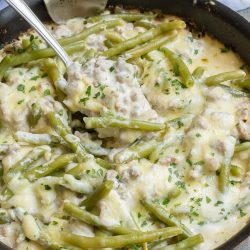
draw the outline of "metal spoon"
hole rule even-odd
[[[68,55],[53,36],[51,34],[37,17],[27,5],[23,0],[6,0],[7,3],[11,6],[29,23],[51,47],[61,59],[67,67],[72,64],[72,61]]]
[[[107,0],[44,0],[47,9],[49,14],[53,21],[60,24],[61,23],[68,19],[76,17],[87,17],[99,14],[104,10],[107,3]]]

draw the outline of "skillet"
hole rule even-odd
[[[122,4],[126,6],[130,6],[139,7],[145,9],[159,9],[164,13],[176,15],[184,18],[189,23],[191,27],[194,27],[203,33],[206,32],[214,36],[227,46],[232,48],[244,60],[246,64],[250,65],[250,23],[238,14],[222,4],[215,1],[201,0],[153,0],[109,0],[108,5],[115,5]],[[13,39],[17,37],[19,33],[28,29],[28,25],[14,10],[8,7],[0,11],[0,48],[5,43],[9,42]],[[250,236],[250,223],[225,243],[215,250],[228,250],[232,249],[238,245],[248,237]],[[42,0],[26,0],[27,3],[42,21],[51,21]],[[0,242],[0,250],[12,250],[8,247]],[[216,4],[211,4],[212,1]]]

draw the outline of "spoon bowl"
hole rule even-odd
[[[60,24],[69,19],[76,17],[87,17],[97,15],[101,13],[105,8],[107,3],[107,0],[44,0],[47,9],[50,16],[54,22]]]

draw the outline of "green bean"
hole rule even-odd
[[[8,212],[0,210],[0,225],[9,223],[10,221],[11,223],[11,219],[10,216],[6,213]]]
[[[134,24],[135,27],[142,27],[146,29],[149,29],[157,27],[156,26],[156,25],[150,22],[148,22],[140,20],[141,21],[136,21]]]
[[[76,159],[76,155],[74,154],[65,154],[60,156],[59,156],[55,159],[41,166],[36,167],[28,170],[28,171],[25,172],[24,176],[31,181],[47,176],[63,168],[71,162],[75,160]]]
[[[177,35],[177,33],[175,32],[169,32],[169,33],[159,36],[149,42],[148,43],[141,46],[125,53],[125,57],[128,59],[134,59],[146,54],[150,52],[159,48],[168,42],[172,41]]]
[[[230,171],[231,175],[235,176],[236,177],[241,177],[243,174],[243,169],[237,166],[233,165],[230,166]]]
[[[34,163],[40,158],[43,156],[46,151],[46,148],[41,146],[42,147],[37,147],[30,151],[19,161],[13,165],[5,175],[4,177],[4,181],[7,183],[15,176],[19,173],[23,173],[24,172]]]
[[[116,43],[120,43],[124,42],[124,38],[120,35],[119,34],[114,32],[114,31],[110,32],[105,32],[105,36],[107,40],[108,39],[110,42],[114,43],[118,44]]]
[[[164,223],[168,226],[175,226],[179,227],[183,231],[183,235],[186,237],[188,237],[192,235],[192,233],[185,225],[181,223],[171,214],[167,212],[167,210],[160,205],[147,201],[143,201],[142,203],[148,211],[152,213],[155,217]]]
[[[28,120],[29,125],[32,127],[36,126],[38,122],[42,115],[43,111],[41,107],[38,103],[34,103],[31,105],[31,109],[29,114],[27,118]]]
[[[240,151],[245,151],[250,149],[250,141],[246,141],[248,142],[244,142],[235,146],[235,153],[242,152]]]
[[[84,161],[88,159],[93,158],[93,156],[87,153],[87,152],[80,142],[80,139],[74,135],[70,133],[69,129],[68,129],[62,121],[59,115],[54,112],[51,112],[47,114],[47,117],[52,126],[59,135],[63,138],[67,145],[71,150],[77,154],[78,158],[80,161]]]
[[[174,227],[166,228],[152,231],[144,232],[139,232],[127,235],[112,236],[98,237],[88,237],[80,236],[65,232],[61,232],[63,238],[65,242],[84,249],[87,248],[115,248],[124,247],[131,244],[135,244],[155,241],[161,239],[165,239],[173,237],[178,235],[182,232],[180,228]]]
[[[233,96],[237,98],[250,97],[250,94],[245,92],[241,90],[235,89],[237,88],[230,87],[226,85],[220,84],[217,85],[222,88],[227,92],[231,94]]]
[[[210,86],[217,85],[221,83],[229,80],[233,80],[244,79],[246,75],[246,73],[242,70],[236,70],[238,71],[233,71],[217,74],[218,75],[211,76],[205,79],[204,83],[208,86]]]
[[[45,239],[45,237],[41,235],[39,239],[37,239],[37,243],[43,247],[45,247],[45,249],[56,250],[72,250],[70,249],[79,250],[77,249],[72,247],[64,246],[52,240],[51,238],[47,237]]]
[[[59,42],[62,45],[67,45],[72,44],[77,42],[82,41],[88,37],[89,35],[98,33],[106,29],[113,28],[122,24],[124,23],[122,21],[118,19],[113,19],[115,20],[110,20],[104,21],[100,23],[94,25],[88,28],[87,28],[80,33],[73,36],[60,39]]]
[[[109,162],[104,160],[100,158],[96,158],[96,163],[102,167],[102,168],[107,169],[111,169],[112,167],[112,166]]]
[[[14,138],[19,142],[24,142],[36,145],[48,145],[59,144],[61,141],[59,137],[57,136],[52,135],[48,134],[36,134],[22,131],[18,131],[14,134]]]
[[[0,81],[2,80],[4,76],[6,71],[10,68],[13,67],[30,62],[31,61],[39,59],[52,57],[56,56],[56,54],[53,49],[49,48],[44,48],[46,49],[34,50],[36,51],[25,52],[21,54],[15,55],[6,55],[0,63]],[[72,54],[85,48],[85,44],[83,43],[74,43],[76,44],[71,44],[63,47],[68,54]]]
[[[22,39],[22,47],[24,50],[28,48],[30,45],[31,44],[30,39]]]
[[[126,119],[122,118],[102,117],[86,117],[82,119],[85,121],[85,126],[87,129],[96,128],[120,128],[133,129],[145,131],[157,131],[162,130],[166,127],[164,123],[159,123],[147,121],[135,120]]]
[[[236,80],[230,83],[233,84],[239,87],[244,88],[250,88],[250,79],[246,79],[242,80]]]
[[[222,192],[226,192],[228,190],[229,182],[230,167],[231,163],[231,159],[233,156],[234,155],[228,156],[230,155],[227,155],[224,160],[220,169],[220,172],[218,178],[219,190]]]
[[[121,19],[128,22],[132,22],[137,21],[143,19],[153,19],[155,16],[156,15],[146,14],[134,13],[136,14],[130,13],[122,13],[118,14],[112,14],[100,15],[88,18],[88,21],[91,22],[96,22],[102,20],[117,19]]]
[[[137,144],[131,146],[117,153],[114,157],[114,161],[117,163],[125,163],[131,160],[145,157],[149,155],[158,145],[158,141],[156,140],[151,140],[149,141],[141,142]]]
[[[104,229],[111,232],[115,234],[131,234],[136,232],[138,231],[134,230],[118,226],[108,226],[102,223],[102,222],[99,218],[99,217],[85,210],[80,208],[72,203],[66,202],[63,207],[64,212],[65,212],[71,216],[76,218],[88,224],[99,228]]]
[[[180,189],[181,188],[175,188],[175,189],[171,191],[168,195],[168,198],[172,199],[176,198],[180,196],[182,192]]]
[[[62,93],[66,94],[66,90],[67,82],[64,78],[62,74],[60,72],[56,63],[53,59],[49,58],[43,62],[43,70],[47,73],[54,85],[57,91],[60,91],[57,93],[59,97],[62,97]]]
[[[175,244],[168,245],[164,247],[158,248],[158,250],[184,250],[191,249],[204,241],[203,236],[200,234],[196,235],[195,235],[181,241]]]
[[[185,24],[183,21],[175,20],[176,21],[162,23],[157,27],[149,30],[132,38],[127,40],[122,43],[115,46],[114,47],[103,52],[103,56],[108,57],[108,58],[116,56],[122,53],[123,52],[133,48],[138,45],[142,44],[148,41],[165,32],[170,31],[176,29],[180,29],[185,28]]]
[[[179,129],[183,127],[183,126],[187,126],[188,122],[190,122],[191,124],[193,117],[194,119],[194,115],[192,114],[185,114],[181,116],[174,119],[170,120],[167,121],[167,125],[170,127],[172,127],[176,129]]]
[[[87,210],[92,210],[99,201],[107,196],[113,188],[113,182],[108,180],[103,183],[91,194],[85,199],[80,203],[80,206],[84,206]]]
[[[192,75],[194,79],[200,79],[203,75],[205,71],[205,69],[204,68],[199,66],[200,67],[198,67],[193,71]]]
[[[10,189],[6,187],[6,188],[3,189],[1,193],[1,199],[0,200],[3,201],[7,201],[11,198],[12,198],[14,194]]]
[[[227,188],[228,190],[229,182],[229,170],[228,166],[227,166],[224,164],[223,163],[220,169],[220,173],[218,177],[219,185],[219,190],[222,192],[226,192]]]
[[[38,218],[34,218],[32,215],[33,220],[26,221],[26,223],[24,222],[25,218],[25,216],[29,216],[30,215],[25,215],[23,218],[22,223],[22,227],[24,234],[27,238],[28,239],[36,242],[40,245],[47,249],[56,250],[66,249],[69,250],[77,250],[77,248],[69,246],[65,246],[61,244],[60,244],[54,240],[45,226],[40,222]],[[32,230],[32,229],[35,230],[36,232],[35,234]],[[35,228],[33,229],[33,227],[37,227]],[[32,224],[35,223],[34,225]]]
[[[163,153],[166,148],[178,142],[179,140],[180,139],[176,136],[172,137],[171,137],[164,140],[158,143],[157,147],[155,147],[155,149],[151,152],[149,156],[149,160],[154,163],[158,161],[162,156]]]
[[[104,44],[107,48],[111,48],[115,46],[114,45],[111,41],[107,40],[106,41],[105,39]]]
[[[194,83],[193,77],[188,68],[181,58],[176,54],[170,50],[164,47],[161,50],[171,63],[173,67],[175,75],[180,77],[182,80],[183,85],[187,87],[192,87]]]
[[[21,52],[26,51],[33,51],[38,49],[39,47],[40,41],[38,37],[31,36],[29,39],[23,39],[22,42],[23,51]]]
[[[87,168],[88,167],[84,164],[86,163],[80,163],[78,164],[74,167],[65,173],[68,174],[75,176],[73,177],[79,178],[83,175]]]

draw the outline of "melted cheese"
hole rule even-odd
[[[61,78],[60,84],[66,93],[59,95],[51,80],[43,71],[37,61],[8,70],[5,77],[5,83],[0,83],[0,116],[1,122],[0,141],[2,145],[0,154],[4,175],[16,163],[24,157],[35,145],[15,141],[12,135],[16,132],[23,136],[27,132],[44,134],[44,140],[50,141],[48,134],[55,134],[46,118],[46,114],[51,111],[58,112],[65,124],[70,120],[67,113],[73,114],[79,112],[87,116],[103,116],[109,113],[126,118],[161,122],[189,114],[189,119],[177,129],[172,128],[166,133],[144,133],[137,131],[118,129],[97,129],[99,141],[91,141],[96,135],[75,133],[76,137],[68,136],[67,138],[87,145],[100,155],[106,155],[112,163],[115,154],[137,139],[147,139],[160,137],[169,142],[158,148],[148,158],[136,159],[126,163],[117,165],[111,170],[102,169],[91,159],[85,163],[83,176],[76,178],[69,174],[55,173],[59,176],[49,176],[30,182],[19,173],[10,180],[3,188],[7,188],[14,194],[7,202],[1,194],[1,207],[11,215],[12,222],[0,226],[0,240],[18,250],[40,250],[45,249],[36,243],[26,241],[25,236],[34,241],[39,238],[38,222],[33,218],[38,218],[44,224],[52,239],[61,243],[60,230],[68,230],[75,234],[93,237],[96,231],[90,226],[75,219],[67,219],[61,207],[66,200],[77,205],[98,187],[104,179],[113,181],[114,187],[108,195],[97,203],[96,208],[100,221],[108,226],[124,226],[143,231],[160,228],[165,225],[153,219],[139,201],[146,199],[162,204],[170,213],[174,215],[195,234],[202,233],[205,242],[201,244],[196,249],[213,249],[226,241],[247,224],[250,213],[249,189],[250,181],[250,150],[234,155],[234,149],[241,139],[249,140],[250,128],[250,102],[248,98],[235,98],[219,86],[210,87],[204,86],[203,80],[207,77],[220,73],[239,69],[243,63],[240,58],[231,51],[221,52],[224,47],[221,43],[207,35],[200,38],[185,29],[178,32],[176,39],[165,45],[181,57],[191,72],[198,66],[205,67],[205,75],[190,88],[183,88],[179,75],[176,75],[168,59],[159,51],[153,51],[131,63],[122,57],[107,59],[97,54],[107,49],[105,45],[105,31],[90,35],[86,40],[86,49],[96,53],[94,57],[86,62],[82,52],[72,54],[74,62],[68,70],[68,80]],[[228,159],[232,159],[232,164],[240,167],[243,173],[243,180],[237,177],[233,179],[228,191],[222,194],[218,189],[218,177],[216,173]],[[78,33],[95,24],[77,18],[70,20],[63,25],[53,25],[49,27],[57,38],[67,37]],[[131,23],[125,23],[112,29],[125,39],[131,38],[146,30]],[[70,152],[65,145],[55,145],[51,144],[48,151],[33,167],[39,166],[59,155]],[[43,113],[37,124],[31,128],[28,122],[31,106],[35,102],[42,106]],[[75,167],[76,163],[70,163],[64,167],[66,172]],[[112,150],[100,147],[103,141],[104,146],[110,146]],[[0,54],[0,60],[6,54],[3,50]],[[45,43],[41,43],[38,47],[46,47]],[[16,46],[21,46],[20,42],[16,42]],[[66,72],[60,65],[60,71]],[[178,196],[171,198],[177,192]],[[161,21],[152,21],[157,24]]]

